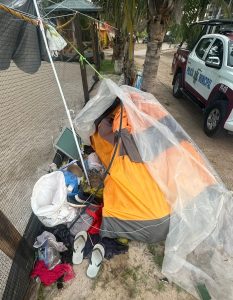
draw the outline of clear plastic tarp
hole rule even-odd
[[[161,188],[172,208],[169,231],[165,245],[165,254],[162,271],[165,276],[198,298],[201,290],[206,289],[213,299],[233,299],[233,196],[226,188],[205,157],[183,129],[156,99],[153,95],[138,90],[128,86],[118,87],[112,80],[106,79],[102,83],[96,96],[91,99],[75,119],[76,128],[78,133],[86,143],[90,143],[90,137],[95,131],[94,121],[106,111],[113,103],[117,97],[121,99],[131,127],[131,132],[143,162],[145,163],[151,175]]]

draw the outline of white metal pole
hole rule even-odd
[[[60,82],[55,68],[54,63],[51,56],[48,45],[47,40],[45,33],[43,22],[41,18],[40,14],[36,0],[33,0],[36,11],[37,17],[38,15],[39,24],[42,34],[45,45],[48,55],[54,74],[56,80],[65,108],[67,115],[71,128],[78,151],[81,161],[84,171],[88,183],[90,186],[90,182],[88,176],[83,159],[80,147],[79,146],[77,138],[73,124],[70,113],[69,109],[68,109],[64,94],[62,90]]]

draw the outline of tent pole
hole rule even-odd
[[[41,18],[40,14],[36,0],[33,0],[37,15],[39,20],[39,24],[42,34],[45,45],[47,52],[53,71],[55,77],[60,93],[66,112],[71,128],[74,138],[77,148],[80,158],[83,168],[88,184],[90,185],[90,183],[85,165],[83,159],[80,147],[78,142],[77,137],[73,124],[70,113],[69,109],[68,109],[64,94],[55,68],[54,63],[51,56],[48,45],[47,40],[45,33],[43,22]]]

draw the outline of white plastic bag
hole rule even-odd
[[[46,31],[46,35],[48,42],[49,49],[51,53],[52,56],[57,57],[58,55],[58,51],[60,51],[65,48],[67,44],[66,42],[61,35],[57,32],[55,28],[49,25]]]
[[[90,170],[96,169],[95,170],[99,171],[104,168],[103,167],[103,166],[96,153],[95,152],[91,153],[88,157],[88,166]]]
[[[67,204],[67,190],[63,173],[58,171],[43,176],[37,181],[33,189],[31,201],[31,206],[34,213],[45,226],[50,227],[56,226],[56,225],[69,222],[73,220],[76,215],[76,210]]]

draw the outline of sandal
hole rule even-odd
[[[73,264],[81,264],[83,260],[84,252],[85,245],[87,240],[87,232],[85,231],[81,231],[75,236],[73,248],[73,255],[72,260]]]
[[[100,244],[96,244],[93,249],[92,251],[91,260],[90,258],[90,263],[87,270],[87,276],[90,278],[95,278],[97,275],[100,268],[102,262],[104,258],[105,252],[104,247]]]

